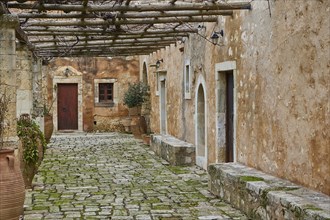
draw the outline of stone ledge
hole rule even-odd
[[[155,135],[151,135],[151,143],[150,148],[159,156],[167,161],[172,165],[181,166],[190,166],[195,165],[195,146],[191,144],[178,139],[172,136],[166,135],[162,135],[159,134]]]
[[[227,163],[223,164],[213,164],[208,167],[209,179],[209,188],[212,193],[230,203],[235,207],[243,211],[250,219],[305,219],[316,220],[330,219],[330,197],[322,193],[316,192],[282,179],[268,175],[258,170],[235,163]]]

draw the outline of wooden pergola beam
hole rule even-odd
[[[175,41],[179,40],[184,36],[172,36],[166,37],[168,36],[162,37],[158,37],[142,38],[138,38],[135,36],[131,38],[123,37],[118,38],[114,37],[109,37],[97,38],[93,39],[88,37],[89,38],[80,38],[79,41],[84,42],[89,42],[92,44],[97,42],[101,43],[109,41],[113,42],[114,41],[118,43],[123,42],[151,42],[166,41],[170,40]],[[31,41],[31,43],[35,43],[39,45],[41,44],[45,44],[54,42],[61,43],[66,42],[64,43],[75,42],[77,41],[76,37],[75,39],[66,39],[60,40],[62,39],[54,38],[56,39],[46,40],[35,40]]]
[[[51,45],[53,46],[47,45],[49,46],[36,47],[36,51],[47,50],[58,49],[62,49],[64,50],[69,48],[80,49],[96,49],[100,47],[123,48],[130,48],[135,47],[133,48],[144,47],[149,47],[147,46],[153,47],[164,46],[169,46],[176,43],[176,41],[171,41],[173,42],[160,43],[156,44],[156,43],[149,42],[151,43],[138,43],[140,44],[128,43],[110,44],[106,44],[82,45],[74,46],[70,47],[70,45],[56,45],[58,46]]]
[[[69,27],[65,28],[61,27],[62,28],[50,27],[27,27],[23,28],[23,30],[28,32],[32,32],[37,31],[35,32],[42,31],[58,33],[58,35],[62,34],[62,32],[72,32],[76,33],[81,32],[94,33],[113,34],[115,30],[105,30],[98,28],[73,28]],[[175,29],[157,30],[148,30],[147,32],[142,30],[138,31],[121,31],[117,33],[121,34],[138,34],[136,35],[143,34],[152,34],[173,33],[197,33],[199,29],[195,28],[183,28],[179,29]]]
[[[40,21],[30,22],[25,26],[45,26],[49,27],[54,26],[90,26],[88,27],[95,26],[120,25],[141,24],[155,24],[176,23],[186,23],[207,22],[216,22],[218,18],[216,17],[194,17],[190,18],[174,18],[152,19],[142,19],[136,20],[138,19],[130,20],[121,20],[91,21],[87,21],[83,20],[79,21]]]
[[[169,4],[155,3],[151,4],[131,5],[109,5],[111,4],[103,5],[89,5],[85,6],[81,5],[75,5],[53,4],[41,4],[21,3],[17,3],[7,2],[8,8],[27,9],[34,9],[40,11],[51,11],[51,10],[68,12],[77,11],[84,11],[95,12],[100,11],[107,12],[112,11],[125,12],[134,11],[138,12],[153,11],[171,11],[194,10],[234,10],[251,9],[251,2],[237,2],[227,3],[223,2],[211,3],[191,3]]]
[[[115,13],[113,16],[117,18],[125,18],[129,19],[140,18],[153,18],[158,17],[156,18],[169,17],[182,17],[205,16],[219,15],[224,16],[231,16],[233,15],[233,11],[229,10],[213,10],[209,11],[179,11],[159,12],[137,13],[124,13],[126,14]],[[75,13],[61,14],[37,13],[39,14],[31,13],[22,13],[17,16],[24,19],[28,18],[49,19],[59,19],[82,18],[86,18],[84,19],[91,18],[89,19],[96,18],[102,18],[105,16],[90,13],[88,14]]]
[[[158,46],[156,45],[166,46],[171,44],[176,43],[176,40],[167,40],[165,41],[157,42],[153,41],[145,42],[103,42],[89,43],[91,42],[85,43],[79,43],[73,46],[73,48],[94,48],[110,46],[108,47],[114,47],[121,46],[119,47],[126,46],[128,47],[133,46]],[[52,45],[46,45],[36,46],[36,50],[44,49],[61,48],[66,48],[70,47],[70,45],[62,44],[57,44],[56,46]]]

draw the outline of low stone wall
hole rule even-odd
[[[255,169],[236,163],[227,163],[223,164],[213,164],[208,167],[209,179],[209,188],[212,193],[220,197],[245,213],[250,219],[260,219],[264,220],[271,219],[313,219],[317,220],[330,219],[330,197],[324,194],[309,190],[309,189],[296,185],[291,182],[265,174]]]
[[[180,140],[172,136],[166,135],[152,135],[151,138],[151,143],[150,148],[159,156],[167,161],[172,165],[182,166],[188,166],[195,165],[195,146],[189,143]]]
[[[99,132],[124,132],[125,130],[124,125],[123,125],[120,117],[99,117],[95,116],[95,123],[93,129],[94,131]]]

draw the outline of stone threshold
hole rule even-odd
[[[330,197],[322,193],[316,192],[288,181],[266,174],[253,168],[236,163],[223,163],[221,164],[212,164],[208,166],[209,180],[209,190],[215,195],[220,197],[245,213],[249,218],[266,220],[271,219],[300,219],[321,220],[330,219]]]
[[[152,136],[151,134],[151,142],[150,147],[155,153],[158,156],[169,162],[170,165],[179,166],[191,166],[195,165],[195,146],[191,144],[178,139],[172,136],[168,135],[157,134],[153,134]]]

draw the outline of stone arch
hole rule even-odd
[[[208,159],[207,150],[207,101],[205,81],[202,75],[200,75],[198,79],[197,85],[195,93],[195,134],[196,156],[196,164],[201,167],[205,169],[207,168],[207,157]]]

